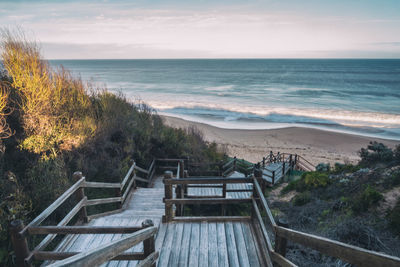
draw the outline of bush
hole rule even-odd
[[[307,187],[307,188],[318,187],[324,187],[328,185],[329,183],[329,178],[327,174],[326,173],[314,172],[310,172],[305,175],[304,182]]]
[[[354,199],[354,202],[352,207],[353,211],[357,212],[361,212],[366,211],[372,206],[377,203],[381,200],[383,199],[383,195],[374,188],[372,186],[368,185],[363,192],[359,196]]]
[[[293,204],[296,206],[301,206],[306,204],[310,202],[311,200],[311,196],[310,192],[306,191],[307,192],[303,192],[297,195],[293,198]]]
[[[352,173],[358,171],[362,167],[358,165],[347,164],[335,163],[335,167],[333,171],[333,173],[337,174],[342,173]]]
[[[330,164],[328,163],[319,163],[316,167],[316,171],[321,172],[326,172],[330,171]]]
[[[375,141],[370,143],[367,148],[362,148],[359,153],[361,158],[360,165],[368,165],[376,163],[385,162],[389,162],[393,160],[394,159],[392,150],[383,144]]]

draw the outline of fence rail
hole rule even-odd
[[[33,260],[41,260],[59,258],[66,254],[61,255],[59,252],[50,252],[44,251],[49,244],[54,240],[57,235],[64,234],[86,234],[91,233],[95,234],[116,233],[129,233],[138,231],[142,228],[134,227],[119,227],[115,228],[111,227],[73,226],[66,226],[71,222],[73,218],[77,217],[80,223],[86,223],[92,219],[120,211],[122,207],[125,203],[129,194],[136,185],[137,181],[143,182],[149,184],[155,173],[155,158],[147,170],[140,167],[133,161],[128,171],[120,183],[110,183],[86,181],[86,179],[81,172],[75,172],[73,178],[76,182],[59,197],[47,208],[28,224],[24,226],[23,222],[18,220],[11,223],[11,236],[16,256],[17,266],[31,266]],[[54,226],[41,226],[42,223],[62,205],[74,195],[77,202],[62,220]],[[88,199],[85,193],[85,188],[100,189],[110,189],[115,190],[117,196],[97,199]],[[117,203],[118,209],[88,216],[86,207],[106,204]],[[33,235],[46,235],[35,248],[31,251],[28,246],[27,238]],[[136,173],[140,173],[143,177],[139,177]]]

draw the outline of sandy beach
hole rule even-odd
[[[188,121],[178,118],[166,116],[162,116],[166,124],[175,128],[180,128],[195,127],[202,132],[206,141],[211,142],[215,142],[225,149],[229,155],[245,159],[251,162],[257,162],[270,151],[279,152],[295,153],[301,155],[314,164],[325,162],[333,164],[336,162],[349,162],[356,163],[359,159],[358,152],[362,147],[366,147],[370,141],[376,141],[381,142],[388,146],[393,147],[400,143],[400,141],[389,140],[321,130],[308,128],[291,127],[289,128],[265,130],[254,130],[224,129],[200,123]]]

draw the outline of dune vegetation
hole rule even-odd
[[[61,66],[56,68],[43,59],[38,43],[27,39],[21,31],[3,30],[1,34],[0,105],[0,238],[0,263],[12,267],[13,255],[8,232],[9,221],[19,218],[27,223],[46,207],[72,183],[72,173],[77,170],[82,171],[88,180],[113,182],[119,181],[128,168],[130,160],[133,159],[146,168],[154,157],[188,157],[197,162],[213,162],[221,159],[223,154],[219,152],[215,144],[207,144],[196,129],[181,130],[165,126],[158,114],[144,103],[132,103],[119,93],[113,93],[104,88],[99,88],[90,83],[85,82]]]

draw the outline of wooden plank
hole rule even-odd
[[[125,209],[115,209],[117,210],[113,210],[101,213],[95,214],[88,216],[88,221],[90,221],[100,217],[103,217],[111,215],[122,212]]]
[[[188,266],[193,267],[198,267],[199,265],[199,258],[200,238],[200,223],[192,223],[191,233],[190,242],[189,262]]]
[[[24,235],[29,227],[38,225],[42,222],[56,209],[62,204],[63,204],[65,200],[71,196],[77,189],[81,187],[85,180],[85,176],[79,180],[66,191],[59,197],[48,207],[33,220],[21,231],[21,234]]]
[[[228,256],[226,241],[225,228],[225,224],[223,223],[217,223],[217,227],[218,251],[218,266],[223,267],[229,267],[229,263]]]
[[[130,191],[132,186],[135,181],[135,177],[133,177],[126,188],[121,198],[121,202],[124,203]]]
[[[251,232],[251,228],[250,223],[245,222],[241,223],[241,224],[243,235],[245,241],[245,245],[247,250],[248,257],[250,266],[252,267],[261,266],[262,264],[260,263],[258,255],[256,249],[256,242],[253,238],[253,233]]]
[[[318,236],[304,233],[290,229],[289,229],[278,226],[275,229],[276,234],[281,237],[286,238],[292,241],[314,249],[328,255],[339,258],[347,262],[360,266],[372,267],[377,266],[393,267],[400,266],[400,258],[383,254],[347,244]]]
[[[62,260],[76,255],[80,253],[81,252],[63,252],[43,251],[36,251],[34,252],[33,252],[35,261],[36,260],[42,261],[47,260]],[[119,260],[141,260],[145,259],[145,257],[143,253],[133,252],[128,252],[118,255],[110,260],[116,261]]]
[[[231,223],[233,224],[233,228],[237,250],[238,257],[240,266],[247,267],[251,266],[250,265],[250,264],[247,252],[246,245],[243,235],[241,223],[239,222],[234,222],[236,223]]]
[[[208,223],[206,222],[201,222],[200,225],[200,238],[199,257],[199,266],[208,266]]]
[[[268,251],[272,251],[273,250],[271,242],[267,232],[266,228],[264,224],[259,210],[257,205],[256,204],[255,200],[253,198],[253,208],[255,212],[256,216],[257,219],[262,231],[263,236],[268,248]]]
[[[253,200],[250,198],[233,198],[229,199],[217,198],[184,198],[182,199],[165,199],[164,202],[166,204],[213,204],[211,205],[218,204],[226,204],[245,203],[249,203]]]
[[[83,184],[83,187],[88,188],[120,188],[121,186],[121,184],[119,183],[111,183],[93,182],[89,182],[85,181]]]
[[[36,227],[32,227],[28,229],[29,234],[86,234],[96,234],[100,233],[104,234],[109,233],[107,234],[114,233],[132,233],[144,229],[141,227],[126,227],[104,226],[38,226]]]
[[[196,217],[196,216],[191,217],[187,216],[181,216],[179,217],[175,217],[174,216],[173,221],[182,222],[199,222],[203,221],[212,222],[239,221],[247,221],[251,220],[251,216],[200,216]]]
[[[156,261],[159,256],[159,252],[157,251],[156,251],[151,254],[144,260],[143,260],[136,265],[136,267],[149,267],[153,266],[153,265]]]
[[[168,266],[169,256],[170,258],[171,249],[173,245],[173,238],[176,224],[174,223],[171,223],[167,224],[167,227],[165,239],[160,252],[160,256],[158,262],[158,266]]]
[[[188,244],[182,244],[182,240],[184,224],[182,223],[178,223],[175,228],[175,231],[173,241],[173,246],[171,250],[171,254],[169,259],[168,266],[178,266],[179,262],[179,257],[182,246],[186,245]]]
[[[134,179],[135,180],[147,183],[149,183],[149,180],[143,178],[138,176],[135,176]]]
[[[125,185],[133,171],[136,165],[136,162],[134,162],[128,171],[123,180],[121,184],[121,190],[123,189]]]
[[[180,251],[178,267],[184,267],[188,266],[189,260],[190,245],[191,239],[191,233],[192,223],[185,223],[184,225],[182,241],[181,251]]]
[[[216,223],[209,223],[208,226],[208,266],[218,266],[218,249],[217,228]]]
[[[270,255],[271,255],[272,260],[280,266],[283,267],[297,267],[297,265],[296,265],[281,255],[275,252],[276,251],[271,251]]]
[[[277,225],[270,210],[263,193],[259,184],[255,177],[254,180],[254,186],[256,190],[258,196],[260,200],[262,206],[268,217],[270,223],[272,227],[275,227]]]
[[[228,255],[229,265],[232,266],[239,266],[239,261],[237,253],[237,249],[235,239],[232,223],[231,222],[227,222],[226,224],[225,222],[225,230],[226,240]]]
[[[135,164],[135,169],[143,173],[148,174],[149,172],[149,171],[142,168],[136,165]]]
[[[76,204],[74,208],[72,208],[70,212],[56,225],[58,226],[63,226],[67,225],[70,221],[79,211],[85,204],[87,200],[87,196],[80,201],[80,202]],[[50,234],[52,235],[47,235],[35,248],[34,250],[44,250],[49,243],[56,237],[56,234]]]
[[[73,265],[78,266],[94,266],[99,265],[104,262],[111,259],[120,254],[127,249],[152,236],[156,233],[158,227],[149,227],[129,235],[125,237],[103,245],[93,249],[91,249],[50,265],[48,265],[52,267],[65,266],[69,266]]]
[[[172,179],[165,179],[164,182],[166,184],[212,184],[231,183],[252,183],[253,179],[252,178],[232,177],[216,177],[200,178],[196,178],[190,177],[192,178]]]
[[[115,197],[111,198],[97,199],[87,200],[86,206],[90,206],[102,204],[106,204],[111,203],[120,202],[122,198],[120,197]]]

